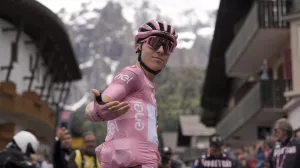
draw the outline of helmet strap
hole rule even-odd
[[[142,52],[141,49],[139,49],[137,50],[138,56],[138,60],[141,66],[147,71],[155,75],[156,75],[162,71],[160,70],[156,71],[151,69],[142,61],[141,56]]]

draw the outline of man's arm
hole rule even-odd
[[[118,74],[116,76],[113,81],[111,85],[110,84],[101,95],[102,97],[103,102],[119,101],[119,102],[123,101],[125,97],[129,94],[138,90],[142,88],[142,83],[138,75],[134,72],[130,70],[126,69],[124,69]],[[107,104],[98,104],[96,100],[96,98],[94,101],[89,103],[86,108],[86,112],[85,115],[87,119],[93,122],[101,121],[105,121],[112,120],[118,117],[115,113],[111,113],[113,112],[107,107]]]
[[[62,159],[61,144],[60,140],[58,139],[60,138],[56,138],[55,140],[53,154],[53,164],[54,168],[59,168],[63,166]]]

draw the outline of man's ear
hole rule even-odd
[[[139,53],[141,50],[142,45],[139,43],[135,45],[136,53]]]
[[[139,48],[139,44],[135,44],[135,49],[138,50]]]
[[[139,43],[135,45],[136,50],[141,50],[142,49],[142,45],[143,44]]]

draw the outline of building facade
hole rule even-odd
[[[62,109],[64,103],[68,96],[68,92],[71,85],[72,81],[81,79],[81,75],[69,37],[62,21],[53,13],[48,8],[33,0],[14,1],[8,0],[2,0],[0,3],[0,102],[0,149],[10,141],[14,134],[21,130],[28,130],[34,133],[43,144],[51,144],[55,135],[56,119],[58,114]]]
[[[202,120],[205,125],[216,126],[216,131],[224,137],[229,145],[233,147],[239,147],[246,144],[251,144],[256,141],[262,139],[271,134],[271,128],[273,123],[279,118],[286,117],[290,120],[295,130],[300,127],[300,112],[298,96],[300,85],[300,73],[299,40],[298,28],[299,22],[297,15],[299,8],[298,2],[290,0],[260,0],[256,1],[248,0],[244,2],[236,1],[221,0],[219,9],[217,19],[214,37],[211,48],[210,58],[204,88],[204,93],[202,97],[202,105],[204,109]]]
[[[294,129],[296,129],[300,128],[300,77],[299,79],[300,73],[300,2],[296,0],[293,0],[293,5],[292,10],[284,19],[290,22],[290,47],[291,51],[290,52],[290,61],[292,82],[291,83],[291,89],[284,94],[284,95],[291,100],[288,103],[285,107],[287,112],[288,118]]]

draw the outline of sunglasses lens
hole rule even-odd
[[[174,47],[173,43],[169,40],[165,38],[153,36],[147,39],[147,43],[153,50],[157,50],[161,47],[159,46],[163,46],[164,52],[168,54],[172,53],[174,48]]]

